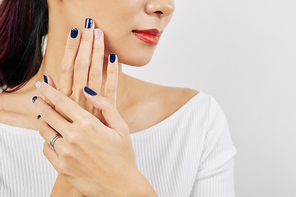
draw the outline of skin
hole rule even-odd
[[[174,4],[173,0],[92,0],[85,1],[77,0],[66,1],[58,0],[48,0],[49,8],[49,30],[47,47],[46,52],[39,71],[23,88],[14,93],[0,95],[0,103],[6,103],[0,107],[0,122],[11,125],[30,129],[39,130],[40,123],[36,119],[38,112],[32,104],[31,99],[35,95],[43,98],[47,97],[36,89],[34,85],[36,81],[42,81],[43,74],[49,76],[50,84],[69,97],[81,106],[92,112],[99,120],[103,121],[100,113],[95,114],[94,109],[90,104],[86,102],[86,97],[82,89],[84,84],[78,82],[73,79],[73,89],[69,92],[69,86],[65,88],[65,78],[61,76],[61,66],[65,57],[65,48],[70,29],[75,26],[83,34],[84,30],[83,25],[86,17],[92,18],[96,24],[92,28],[99,28],[103,31],[104,43],[100,44],[104,46],[104,51],[101,66],[102,73],[101,77],[101,85],[91,85],[98,93],[104,95],[105,86],[107,77],[108,56],[111,52],[117,55],[118,63],[116,93],[116,98],[110,98],[114,103],[120,115],[129,128],[129,133],[137,132],[152,126],[163,120],[173,113],[199,92],[190,89],[166,87],[148,83],[131,77],[121,72],[121,63],[136,66],[142,66],[147,64],[151,59],[156,46],[145,43],[136,38],[131,31],[134,29],[147,29],[156,28],[163,31],[171,19],[174,9]],[[64,196],[69,192],[68,194],[82,195],[64,178],[59,175],[53,190],[52,196]],[[141,180],[143,188],[150,187],[143,177],[136,170],[135,169],[133,175]],[[49,151],[49,147],[47,142],[44,152]],[[153,189],[150,188],[149,192],[154,196]],[[87,70],[89,66],[80,70],[80,72]],[[74,75],[78,68],[75,67],[73,71]],[[84,49],[81,57],[87,53]],[[57,111],[61,112],[60,108],[56,108]],[[61,191],[67,192],[63,195]],[[48,103],[52,103],[46,98]],[[66,118],[67,114],[63,114]]]

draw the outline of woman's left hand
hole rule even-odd
[[[39,129],[41,136],[46,140],[43,150],[44,154],[59,173],[64,177],[81,193],[86,196],[113,196],[136,196],[144,194],[148,196],[157,196],[154,190],[148,181],[138,169],[136,165],[136,161],[128,126],[122,118],[111,100],[103,96],[97,95],[90,95],[84,91],[85,96],[95,108],[100,110],[108,125],[103,124],[100,120],[81,107],[74,101],[59,91],[44,82],[37,82],[36,85],[40,93],[48,99],[74,122],[71,123],[51,107],[40,97],[33,103],[44,121],[39,124]],[[49,145],[52,137],[57,134],[57,130],[61,136],[54,143],[55,152]]]

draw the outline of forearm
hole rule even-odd
[[[128,188],[133,188],[133,191],[128,194],[133,194],[131,195],[126,195],[129,197],[158,197],[158,196],[151,184],[149,182],[143,174],[139,171],[138,171],[137,175],[135,176],[134,185],[135,183],[134,187],[130,187]]]
[[[51,197],[63,197],[67,196],[76,197],[84,197],[81,193],[72,186],[65,178],[60,175],[59,174],[54,185],[51,195]]]
[[[126,191],[127,195],[124,196],[131,197],[158,197],[157,193],[155,191],[152,186],[142,173],[139,172],[135,174],[133,182],[134,186],[126,187],[132,189],[128,191]],[[85,197],[81,193],[68,182],[65,178],[60,175],[58,175],[51,194],[51,197],[63,197],[67,196],[76,197]]]

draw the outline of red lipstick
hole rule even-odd
[[[135,36],[142,41],[152,45],[157,45],[159,38],[159,37],[162,33],[163,31],[160,32],[156,29],[149,29],[147,30],[134,30],[132,31]]]

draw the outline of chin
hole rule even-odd
[[[119,49],[121,50],[114,50],[115,53],[118,57],[118,61],[123,64],[132,66],[141,67],[147,65],[151,60],[154,53],[154,50],[147,50],[143,49],[137,50],[126,50],[128,49],[123,50]],[[107,55],[106,53],[105,55]]]
[[[121,41],[115,42],[110,42],[109,44],[108,40],[109,39],[105,40],[105,47],[106,45],[105,51],[105,55],[109,54],[112,51],[114,53],[118,56],[118,61],[123,64],[128,65],[139,67],[141,67],[146,65],[150,62],[155,51],[157,44],[156,46],[152,46],[144,43],[144,45],[142,41],[134,40],[127,42],[119,42]]]
[[[138,53],[137,56],[132,56],[134,57],[128,56],[118,56],[119,60],[122,64],[133,66],[140,67],[147,65],[151,60],[152,59],[152,55],[148,54],[142,56],[141,57]]]

